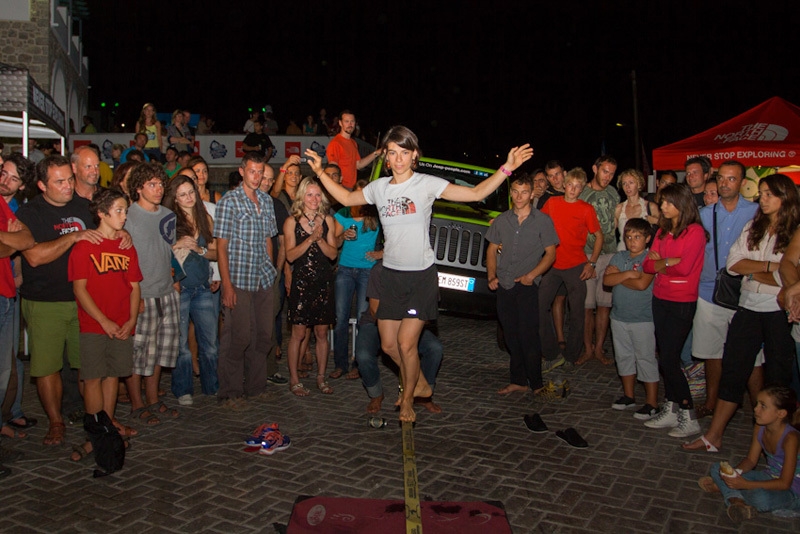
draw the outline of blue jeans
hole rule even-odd
[[[714,463],[710,469],[709,474],[719,488],[727,506],[730,506],[730,498],[739,498],[743,500],[749,505],[754,507],[760,512],[779,510],[800,510],[800,496],[789,490],[767,490],[763,489],[741,490],[729,488],[724,482],[724,478],[719,473],[720,463]],[[771,475],[764,471],[757,471],[753,470],[740,475],[747,480],[754,481],[765,481],[774,479]]]
[[[356,359],[363,384],[370,398],[380,397],[383,393],[378,364],[378,358],[381,346],[377,323],[366,323],[359,326],[356,342]],[[427,327],[421,334],[418,346],[421,372],[433,389],[442,359],[443,349],[441,342]]]
[[[334,368],[345,371],[349,370],[348,345],[348,326],[353,295],[356,294],[357,319],[369,307],[366,295],[369,276],[371,269],[344,267],[340,265],[338,269],[335,284],[336,325],[334,331]]]
[[[193,394],[193,380],[192,359],[188,343],[188,328],[190,319],[194,324],[198,347],[198,358],[200,369],[200,377],[202,393],[208,395],[212,395],[216,393],[219,387],[217,371],[218,349],[218,339],[217,334],[218,324],[213,295],[209,288],[205,287],[188,288],[182,287],[180,297],[180,347],[176,365],[172,372],[172,392],[177,397],[188,394]]]
[[[15,358],[16,352],[13,348],[14,316],[14,311],[16,304],[16,299],[0,296],[0,403],[5,397],[8,385],[11,375],[12,365],[16,365]]]

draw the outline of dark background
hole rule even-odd
[[[653,149],[710,128],[776,95],[800,105],[800,75],[797,68],[800,3],[794,0],[762,2],[618,1],[479,2],[163,1],[126,2],[89,0],[90,15],[84,25],[85,53],[90,57],[90,110],[100,110],[100,102],[118,102],[117,116],[130,127],[145,101],[153,102],[161,113],[182,107],[214,117],[219,132],[240,132],[249,108],[273,107],[282,133],[291,117],[299,123],[325,106],[330,116],[347,107],[355,112],[367,140],[395,124],[402,123],[418,133],[425,155],[495,166],[512,145],[531,141],[537,152],[530,166],[539,166],[552,157],[588,168],[604,147],[627,168],[635,163],[631,71],[637,76],[640,135],[649,160]]]

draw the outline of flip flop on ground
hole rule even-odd
[[[143,407],[130,411],[130,417],[138,420],[148,426],[155,426],[161,423],[160,419],[147,407]]]

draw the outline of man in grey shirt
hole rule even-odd
[[[531,388],[537,397],[547,393],[542,380],[541,363],[541,344],[539,336],[539,309],[538,286],[542,274],[548,270],[555,260],[555,251],[559,241],[552,220],[534,208],[531,203],[533,186],[530,176],[522,175],[513,180],[511,184],[512,209],[503,213],[494,220],[486,236],[489,243],[486,259],[489,288],[496,291],[498,316],[510,356],[510,383],[497,392],[504,395],[517,391],[523,392]]]

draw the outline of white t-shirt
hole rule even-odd
[[[430,245],[429,228],[433,202],[438,198],[449,184],[448,180],[415,172],[408,180],[401,184],[390,184],[392,178],[386,177],[372,182],[362,190],[367,202],[377,207],[385,238],[383,265],[388,268],[404,271],[419,271],[427,269],[434,263],[434,254]]]

